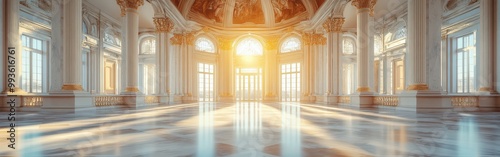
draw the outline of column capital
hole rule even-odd
[[[325,37],[321,34],[313,34],[311,39],[311,43],[314,45],[326,45],[326,41],[327,41],[326,37]]]
[[[195,33],[193,32],[188,33],[184,34],[184,38],[187,45],[194,45],[195,39],[195,35],[194,35]]]
[[[356,7],[358,9],[370,9],[370,15],[373,16],[374,14],[374,7],[377,1],[378,0],[352,0],[352,5]]]
[[[218,45],[221,50],[231,50],[232,46],[232,41],[231,39],[223,38],[219,38],[217,39],[218,41]]]
[[[134,9],[138,9],[138,7],[143,5],[144,4],[144,0],[116,0],[117,3],[120,7],[121,11],[121,15],[124,16],[126,13],[126,9],[129,8]]]
[[[172,45],[182,45],[184,43],[183,40],[183,35],[181,34],[174,34],[172,38],[170,38],[170,41]]]
[[[323,27],[328,33],[333,32],[341,32],[342,27],[343,23],[344,25],[345,19],[344,17],[330,17],[324,22]]]
[[[173,22],[168,18],[166,17],[157,17],[152,19],[155,25],[157,33],[158,32],[171,32],[173,30],[174,26]]]
[[[302,40],[305,46],[306,45],[312,45],[312,35],[314,34],[310,33],[303,33],[302,36]]]

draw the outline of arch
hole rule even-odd
[[[204,36],[201,36],[197,38],[195,42],[195,50],[203,52],[215,53],[216,52],[216,48],[214,42],[208,38]]]
[[[242,38],[236,43],[236,54],[240,56],[262,56],[263,54],[264,48],[262,42],[256,38],[251,36],[247,36],[247,37]]]
[[[343,35],[342,42],[342,53],[345,54],[349,55],[352,54],[356,54],[357,49],[356,36],[351,33],[346,33]]]
[[[286,38],[281,42],[280,51],[281,53],[285,53],[292,52],[296,51],[301,50],[302,46],[301,48],[302,43],[299,37],[295,36],[291,36]]]
[[[142,37],[141,36],[139,44],[140,46],[140,54],[155,54],[156,52],[156,40],[155,36],[150,35],[146,35]]]
[[[399,39],[405,38],[407,36],[406,32],[407,34],[406,28],[406,24],[404,20],[401,19],[397,21],[397,22],[392,28],[390,32],[392,33],[391,40],[392,41]]]

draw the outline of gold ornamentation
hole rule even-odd
[[[413,84],[415,85],[411,85],[406,89],[409,90],[427,90],[429,89],[427,85],[428,84]]]
[[[312,36],[311,43],[314,45],[326,45],[326,41],[327,41],[326,37],[325,37],[321,34],[313,34]]]
[[[181,34],[174,34],[174,35],[170,40],[171,44],[174,45],[182,45],[183,43],[183,35]]]
[[[358,9],[362,9],[369,8],[370,10],[370,15],[373,16],[374,16],[374,7],[377,1],[378,0],[352,0],[352,5],[354,6]]]
[[[125,92],[139,92],[139,89],[136,87],[127,87],[125,90]]]
[[[81,85],[73,84],[67,84],[62,86],[62,90],[66,90],[77,91],[82,91],[83,89]]]
[[[341,32],[342,30],[342,25],[344,24],[345,20],[345,18],[343,17],[333,17],[335,18],[329,17],[325,22],[323,25],[323,28],[328,32]]]
[[[22,107],[39,107],[43,105],[43,99],[42,97],[30,96],[23,96],[22,99],[23,97]]]
[[[188,33],[184,35],[185,40],[187,45],[194,45],[195,39],[194,33]]]
[[[173,23],[170,19],[166,17],[161,17],[163,18],[153,18],[153,21],[156,27],[156,31],[159,32],[169,32],[174,28],[174,24]]]
[[[145,103],[147,104],[151,104],[160,103],[160,100],[158,96],[145,96]]]
[[[369,92],[370,90],[370,88],[368,87],[358,87],[357,90],[357,92]]]
[[[483,92],[491,92],[492,91],[490,87],[482,87],[478,89],[478,91]]]
[[[121,16],[127,15],[126,14],[126,9],[129,8],[134,9],[138,9],[138,7],[143,5],[144,4],[144,0],[116,0],[117,4],[120,6],[121,12]]]
[[[303,33],[302,36],[302,40],[305,45],[312,45],[312,35],[314,34],[310,33]]]
[[[95,97],[94,101],[94,105],[98,107],[101,106],[111,106],[120,105],[124,104],[124,100],[122,96],[97,96],[99,97]]]
[[[478,105],[478,97],[469,96],[466,96],[462,97],[453,97],[451,98],[451,102],[452,106],[457,107],[477,107]]]
[[[395,96],[376,96],[378,97],[374,97],[374,104],[380,106],[398,106],[399,104],[399,97]]]
[[[338,102],[341,103],[350,104],[351,100],[349,96],[341,96],[338,98]]]
[[[218,38],[218,45],[221,50],[231,50],[232,46],[232,40],[230,39],[222,38]]]

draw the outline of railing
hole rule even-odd
[[[145,99],[145,103],[147,104],[151,104],[160,103],[159,97],[157,96],[146,96]]]
[[[345,103],[350,104],[351,101],[350,96],[340,96],[338,100],[339,103]]]
[[[32,96],[22,96],[22,107],[41,107],[43,104],[43,99],[42,97]]]
[[[399,104],[399,97],[395,96],[378,96],[374,97],[374,104],[378,106],[398,106]]]
[[[111,106],[120,105],[124,104],[124,100],[122,96],[98,96],[94,98],[94,103],[96,107],[105,106]]]
[[[451,99],[451,103],[453,107],[477,107],[478,105],[478,97],[470,96],[462,96],[460,97],[452,97]]]

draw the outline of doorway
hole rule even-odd
[[[261,101],[262,99],[262,95],[263,91],[262,86],[262,68],[236,68],[236,76],[235,80],[236,94],[236,100],[241,101]]]

